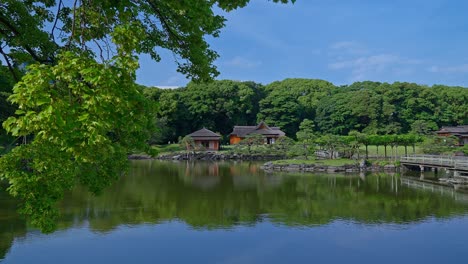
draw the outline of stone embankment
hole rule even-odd
[[[211,152],[206,151],[204,152],[199,152],[163,154],[153,158],[155,159],[164,160],[206,160],[210,161],[225,160],[257,160],[261,161],[281,159],[285,157],[281,155],[262,155],[254,154],[250,155],[246,154],[231,154],[227,153]],[[151,159],[151,156],[139,155],[132,155],[128,157],[131,159]]]
[[[399,168],[394,165],[390,165],[380,166],[376,165],[366,166],[363,161],[360,164],[352,165],[333,166],[320,164],[275,164],[272,162],[266,162],[261,168],[267,171],[274,171],[297,172],[326,172],[330,173],[341,172],[350,172],[348,173],[369,171],[376,172],[396,172]]]

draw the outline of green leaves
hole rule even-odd
[[[305,118],[313,120],[316,115],[316,110],[318,102],[329,94],[336,86],[324,80],[304,79],[286,79],[282,81],[274,82],[266,86],[267,95],[264,99],[260,101],[260,112],[258,115],[258,120],[263,120],[272,125],[278,126],[290,136],[295,135],[299,128],[300,122]]]
[[[6,130],[16,136],[35,135],[32,144],[19,147],[0,159],[1,176],[10,182],[10,193],[24,200],[26,206],[21,210],[31,218],[32,222],[47,231],[53,230],[53,220],[57,215],[55,204],[65,190],[69,189],[78,181],[86,185],[94,192],[98,192],[113,182],[113,180],[126,170],[126,155],[134,149],[146,149],[145,140],[149,137],[152,123],[153,108],[143,95],[139,87],[134,82],[135,63],[132,56],[117,58],[107,64],[100,64],[86,55],[64,52],[59,57],[58,64],[53,66],[33,64],[23,79],[15,87],[10,100],[18,105],[17,116],[8,118],[3,124]]]
[[[62,193],[78,181],[87,185],[93,192],[97,192],[106,186],[126,168],[126,154],[134,150],[147,148],[146,141],[153,130],[154,104],[147,101],[139,86],[135,84],[136,72],[139,66],[136,54],[146,53],[159,60],[157,49],[162,48],[172,51],[177,59],[178,71],[197,81],[210,80],[218,74],[213,62],[218,57],[205,40],[206,36],[217,37],[226,20],[212,11],[217,7],[229,11],[247,4],[249,0],[225,1],[175,1],[171,0],[131,1],[62,1],[58,2],[52,0],[36,1],[4,0],[0,6],[0,51],[17,83],[9,100],[17,106],[16,116],[9,117],[2,126],[14,136],[27,136],[33,139],[32,144],[21,146],[0,159],[0,176],[10,181],[10,190],[12,194],[26,201],[23,212],[31,217],[32,222],[49,232],[53,227],[51,220],[58,214],[53,204],[60,198]],[[219,109],[228,108],[227,117],[233,117],[236,106],[221,100],[214,103]],[[250,95],[244,92],[241,111],[248,113],[253,113],[249,103]],[[15,65],[28,65],[26,74],[20,79]]]

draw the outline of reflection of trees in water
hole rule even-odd
[[[120,225],[135,225],[143,223],[157,223],[178,218],[195,228],[229,228],[238,224],[254,224],[268,217],[271,221],[287,225],[297,225],[310,226],[324,224],[337,219],[343,219],[366,223],[407,223],[421,220],[429,216],[444,217],[466,213],[468,205],[456,202],[452,198],[409,188],[400,185],[398,176],[382,175],[364,175],[353,177],[335,174],[323,175],[285,174],[267,174],[257,168],[257,163],[189,163],[178,163],[151,161],[134,162],[131,174],[122,178],[100,196],[92,196],[85,188],[78,188],[67,194],[60,206],[62,211],[59,228],[64,228],[89,223],[91,229],[98,231],[109,231]],[[13,236],[26,232],[24,228],[18,227],[16,231],[3,229],[5,220],[1,219],[2,235]],[[23,223],[16,218],[13,223]]]
[[[2,260],[8,252],[15,238],[24,237],[26,234],[26,223],[20,217],[16,212],[17,208],[17,204],[5,191],[5,186],[0,185],[0,260]]]
[[[0,261],[4,258],[8,252],[14,240],[26,235],[26,226],[25,222],[20,220],[17,218],[13,218],[9,219],[1,219],[0,222],[1,223],[0,228]]]
[[[296,174],[266,174],[260,171],[252,175],[252,164],[240,163],[233,166],[229,163],[200,163],[178,164],[153,162],[152,168],[145,163],[136,167],[131,175],[123,178],[102,196],[91,198],[83,190],[75,189],[68,200],[74,202],[63,208],[68,211],[74,207],[76,211],[66,215],[77,217],[82,221],[89,218],[91,227],[100,230],[109,230],[120,224],[133,224],[175,219],[180,219],[195,227],[209,228],[228,227],[240,223],[254,223],[266,214],[273,221],[285,224],[316,225],[330,222],[336,219],[348,219],[366,223],[377,223],[386,222],[405,223],[418,220],[431,215],[443,217],[465,212],[467,206],[453,201],[450,197],[440,196],[399,186],[398,176],[378,175],[363,177],[353,177],[338,175],[307,176]],[[92,210],[84,210],[83,201],[88,201],[87,207]]]

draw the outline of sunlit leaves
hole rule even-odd
[[[99,63],[87,55],[65,52],[60,55],[56,65],[34,64],[28,67],[28,74],[14,87],[14,93],[9,100],[19,106],[15,116],[10,118],[3,124],[6,130],[16,136],[34,135],[34,141],[30,144],[19,147],[1,159],[1,177],[9,181],[11,194],[24,200],[23,212],[31,217],[31,222],[46,231],[52,230],[56,214],[55,203],[61,198],[64,191],[71,188],[76,182],[80,182],[96,193],[112,183],[115,178],[124,173],[127,167],[126,154],[133,150],[146,148],[145,140],[149,137],[152,123],[152,106],[143,95],[139,86],[134,83],[136,69],[138,65],[131,53],[127,55],[123,54],[104,64]],[[115,35],[125,34],[123,30]]]

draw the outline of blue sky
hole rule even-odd
[[[252,0],[247,7],[226,14],[227,22],[219,38],[209,38],[210,46],[219,53],[220,57],[215,63],[221,73],[217,79],[248,80],[266,84],[287,78],[314,78],[327,80],[339,85],[365,80],[392,82],[397,81],[404,81],[430,85],[437,84],[468,86],[468,20],[466,16],[468,1],[458,0],[394,0],[390,1],[362,0],[297,0],[294,5],[275,4],[266,0]],[[150,86],[184,86],[189,80],[177,72],[171,52],[162,52],[163,60],[158,63],[151,61],[146,55],[140,58],[141,67],[137,74],[137,82]]]

